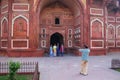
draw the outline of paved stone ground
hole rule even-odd
[[[38,61],[39,63],[40,79],[41,80],[120,80],[120,72],[115,71],[109,68],[111,68],[111,60],[114,58],[120,58],[120,54],[118,54],[114,55],[110,54],[106,56],[91,56],[90,55],[89,60],[88,75],[86,76],[84,76],[79,74],[80,72],[80,65],[81,57],[76,56],[72,56],[56,57],[47,57],[31,58],[12,58],[4,57],[0,57],[0,61],[11,61],[9,60],[18,61]]]

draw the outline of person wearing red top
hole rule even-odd
[[[61,56],[63,56],[64,52],[64,47],[62,43],[60,49]]]

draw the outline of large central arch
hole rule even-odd
[[[40,32],[42,31],[46,33],[45,36],[50,38],[48,39],[50,40],[46,39],[47,40],[43,39],[40,41],[43,41],[46,46],[48,46],[49,49],[49,47],[51,42],[50,39],[51,36],[48,35],[50,35],[56,32],[57,32],[63,35],[63,37],[65,37],[63,41],[64,41],[66,49],[67,48],[71,47],[72,48],[74,46],[80,46],[80,44],[81,42],[74,44],[74,40],[72,40],[74,39],[68,40],[69,36],[73,35],[72,36],[73,39],[74,36],[73,37],[74,33],[74,28],[77,32],[77,29],[79,29],[83,30],[82,26],[83,27],[84,25],[84,7],[81,1],[77,0],[39,0],[38,3],[36,10],[38,18],[37,16],[37,25],[38,23],[37,27],[38,26],[42,29],[38,29],[41,31],[39,31],[40,35],[42,35],[44,34]],[[67,26],[68,29],[62,27],[61,29],[49,28],[48,30],[44,29],[46,30],[43,29],[47,27],[44,27],[44,24],[41,28],[40,24],[41,26],[41,18],[44,16],[40,15],[44,13],[43,12],[46,8],[47,7],[52,4],[57,3],[55,2],[60,2],[58,3],[65,5],[69,10],[70,8],[70,10],[73,14],[74,17],[73,20],[74,18],[73,23],[75,25],[69,26]],[[56,17],[58,21],[59,24],[59,17],[60,16]],[[80,38],[79,39],[78,37],[78,41],[81,41]],[[83,33],[79,33],[82,35],[83,35]],[[40,42],[39,42],[40,44],[42,43]],[[57,31],[52,31],[55,30]],[[48,44],[49,41],[49,46]],[[41,39],[40,37],[39,39]]]

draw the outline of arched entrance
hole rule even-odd
[[[49,48],[50,45],[54,45],[54,44],[58,45],[59,42],[59,46],[60,45],[64,43],[64,45],[65,48],[72,47],[71,45],[70,47],[68,43],[72,42],[71,43],[72,45],[73,37],[72,38],[73,34],[72,35],[74,25],[73,23],[74,19],[74,17],[73,13],[66,5],[59,1],[56,1],[48,5],[43,9],[45,10],[42,10],[40,20],[41,22],[39,32],[40,32],[39,34],[43,36],[40,36],[41,41],[45,41],[46,42],[46,46],[41,46],[41,47],[48,48]],[[41,45],[45,44],[42,42],[41,42],[40,41]],[[64,41],[63,43],[63,36],[64,37]]]
[[[56,32],[57,33],[52,34],[50,38],[50,45],[52,45],[57,44],[55,45],[60,44],[58,45],[64,44],[63,37],[61,34]]]
[[[39,37],[40,48],[45,48],[49,49],[50,45],[54,45],[55,43],[57,46],[57,43],[62,44],[64,44],[65,52],[68,53],[72,53],[71,50],[74,50],[74,45],[75,47],[77,46],[81,46],[81,45],[83,38],[82,40],[83,31],[82,33],[83,28],[83,26],[82,28],[84,22],[82,21],[84,20],[83,17],[83,8],[81,2],[78,1],[80,0],[51,0],[53,1],[49,0],[41,0],[40,3],[37,8],[38,8],[38,17],[39,15],[38,19],[39,17],[38,21],[39,31],[40,39]],[[45,46],[42,45],[46,44],[45,45]],[[41,4],[43,5],[40,5]]]

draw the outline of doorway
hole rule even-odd
[[[63,39],[64,41],[62,34],[61,34],[57,32],[53,34],[52,34],[50,38],[50,45],[52,45],[57,44],[55,45],[60,44],[58,45],[64,44],[64,43]]]

